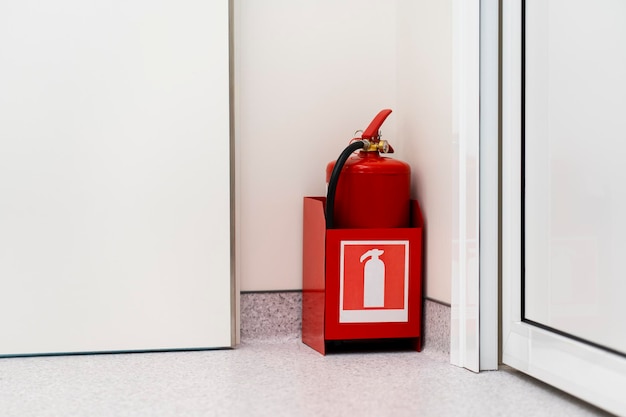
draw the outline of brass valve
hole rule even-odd
[[[378,142],[370,141],[369,140],[370,146],[366,149],[364,149],[364,151],[369,152],[373,152],[377,151],[383,153],[388,153],[389,151],[389,145],[387,141],[385,140],[379,140]]]

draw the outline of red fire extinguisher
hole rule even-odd
[[[380,153],[393,153],[393,149],[385,140],[381,140],[379,129],[392,110],[386,109],[379,112],[359,138],[354,138],[335,161],[331,161],[326,167],[326,180],[328,184],[326,211],[326,225],[328,229],[337,228],[388,228],[409,227],[410,219],[410,166],[404,162],[381,156]],[[358,150],[357,154],[351,155]]]

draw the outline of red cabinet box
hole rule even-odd
[[[422,250],[423,218],[417,201],[411,201],[412,222],[409,228],[359,229],[325,229],[325,197],[304,197],[303,247],[303,289],[302,338],[303,342],[324,355],[329,341],[339,341],[375,339],[409,339],[417,350],[421,350],[422,338]]]

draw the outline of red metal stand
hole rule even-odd
[[[303,342],[322,354],[326,353],[328,340],[409,339],[417,350],[421,351],[422,337],[421,331],[422,303],[422,247],[423,219],[418,202],[413,200],[411,204],[412,222],[410,228],[366,229],[326,229],[324,211],[326,198],[322,197],[304,197],[303,249],[303,292],[302,337]],[[372,294],[371,288],[366,290],[365,275],[366,264],[363,260],[371,249],[383,254],[375,262],[384,262],[384,290],[380,287],[379,304],[373,306],[365,294]]]

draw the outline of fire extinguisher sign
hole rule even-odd
[[[409,246],[409,240],[382,240],[378,241],[341,241],[340,248],[340,276],[339,323],[348,323],[404,322],[408,322]]]

